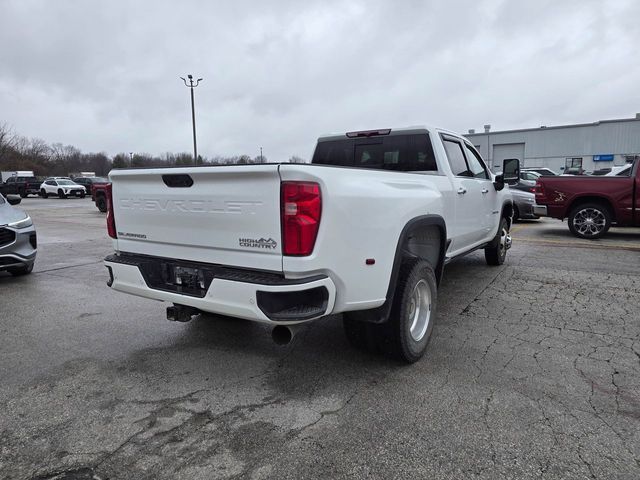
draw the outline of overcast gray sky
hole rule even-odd
[[[274,0],[270,1],[140,1],[0,0],[0,122],[7,122],[18,134],[74,145],[85,151],[164,153],[192,150],[189,95],[179,77],[191,73],[205,79],[195,92],[199,150],[202,155],[259,154],[260,145],[271,162],[285,160],[294,154],[309,158],[316,137],[322,133],[370,128],[433,124],[462,132],[491,123],[494,130],[630,117],[640,110],[640,1],[553,0],[387,1]]]

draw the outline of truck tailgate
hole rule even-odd
[[[117,251],[271,271],[282,271],[280,216],[280,179],[277,165],[250,165],[241,166],[166,168],[131,170],[114,170],[110,173],[117,238]]]

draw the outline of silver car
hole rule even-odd
[[[19,196],[10,195],[6,198],[0,194],[0,271],[7,271],[15,276],[29,274],[33,268],[37,251],[37,240],[35,228],[30,217],[23,211],[12,206],[20,203],[21,199]]]

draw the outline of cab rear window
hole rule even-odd
[[[436,171],[437,167],[430,139],[427,133],[422,134],[397,135],[362,138],[349,138],[319,142],[313,156],[312,163],[316,164],[400,171]]]

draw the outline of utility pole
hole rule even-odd
[[[132,166],[133,152],[129,152],[130,158],[130,166]]]
[[[260,163],[264,163],[263,160],[263,150],[261,146],[260,148]]]
[[[196,166],[198,163],[198,161],[196,135],[195,110],[194,103],[194,88],[204,79],[200,78],[194,83],[193,77],[190,73],[187,77],[189,80],[189,85],[184,77],[180,77],[188,88],[190,88],[191,105],[192,113],[193,142],[194,156],[194,162]]]

